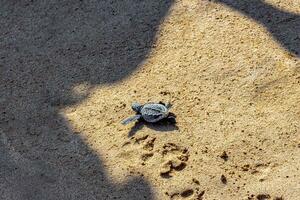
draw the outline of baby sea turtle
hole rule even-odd
[[[171,121],[171,122],[175,122],[175,115],[169,112],[170,107],[171,109],[171,104],[169,104],[165,105],[164,103],[160,102],[158,103],[147,103],[143,105],[142,105],[138,103],[134,103],[132,104],[132,108],[136,113],[136,115],[128,118],[122,121],[122,124],[125,125],[129,124],[129,123],[134,121],[143,119],[144,120],[147,122],[154,123],[159,121],[163,119],[167,119]]]

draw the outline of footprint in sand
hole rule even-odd
[[[186,166],[187,165],[186,162],[187,162],[189,157],[188,150],[188,149],[177,145],[173,143],[166,143],[168,144],[164,144],[163,149],[161,153],[165,161],[162,165],[160,172],[161,177],[166,178],[171,178],[174,171],[179,171],[183,170]]]
[[[148,161],[151,157],[155,156],[154,155],[153,151],[156,138],[148,135],[140,135],[142,136],[134,137],[130,138],[130,140],[126,142],[122,145],[122,147],[126,147],[132,151],[136,148],[135,152],[138,151],[140,155],[140,159],[141,159],[143,166],[147,160]],[[127,147],[130,146],[129,148]]]
[[[160,152],[162,159],[162,164],[160,170],[160,176],[164,178],[169,178],[173,176],[175,171],[182,171],[187,166],[187,162],[189,157],[188,149],[173,143],[167,143],[162,146],[162,150],[154,151],[155,142],[157,138],[152,136],[146,135],[142,135],[137,137],[133,137],[121,147],[131,146],[129,148],[131,152],[135,149],[139,151],[140,155],[140,159],[143,166],[147,163],[148,159],[149,160],[157,154],[156,152]]]
[[[190,198],[197,200],[202,200],[204,196],[205,192],[206,191],[202,191],[198,189],[200,188],[197,188],[193,189],[185,189],[181,191],[177,192],[174,192],[170,194],[167,191],[166,195],[172,200],[181,199],[192,199]]]
[[[281,200],[285,199],[281,196],[270,197],[272,196],[268,194],[263,194],[253,195],[253,194],[249,196],[248,199],[251,200]]]
[[[141,135],[143,136],[135,137],[131,137],[129,141],[125,142],[122,146],[123,147],[130,145],[137,146],[135,147],[140,148],[142,145],[142,149],[146,150],[147,151],[152,151],[154,147],[154,143],[156,139],[156,137],[154,137],[147,135]]]

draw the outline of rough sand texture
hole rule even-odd
[[[61,199],[181,199],[230,200],[249,199],[296,200],[300,198],[300,9],[300,0],[274,1],[242,1],[222,0],[213,2],[198,0],[164,1],[126,1],[45,1],[24,3],[9,1],[1,1],[1,46],[0,53],[1,91],[0,199],[10,200]],[[136,102],[161,101],[173,103],[172,111],[177,115],[177,125],[152,125],[140,123],[121,126],[120,121],[133,114],[129,104]]]

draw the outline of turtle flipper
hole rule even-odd
[[[168,109],[169,109],[173,106],[172,105],[169,101],[167,104],[161,101],[159,101],[159,104],[163,105]]]
[[[130,117],[126,119],[121,122],[123,125],[126,125],[141,118],[141,115],[137,115]]]
[[[166,103],[166,108],[169,109],[173,106],[172,105],[169,101],[167,105]]]

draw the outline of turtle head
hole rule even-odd
[[[142,107],[142,105],[138,103],[134,103],[132,104],[132,108],[135,112],[139,113],[141,111]]]

